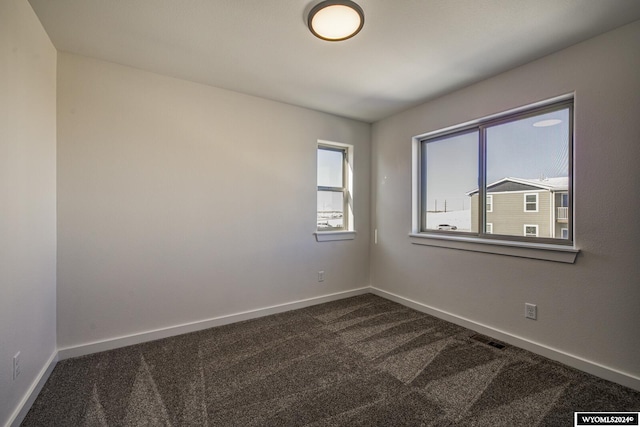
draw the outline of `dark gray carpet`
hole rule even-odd
[[[503,351],[470,338],[471,331],[372,295],[368,294],[321,305],[60,362],[55,369],[24,421],[22,426],[127,426],[150,425],[199,426],[573,426],[573,411],[640,411],[640,393],[597,378],[509,345]]]

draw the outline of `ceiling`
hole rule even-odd
[[[306,27],[306,14],[320,0],[29,0],[32,6],[57,49],[97,58],[162,74],[370,122],[374,121],[538,58],[609,30],[640,19],[640,0],[356,0],[365,11],[365,27],[356,37],[342,42],[327,42],[314,37]]]

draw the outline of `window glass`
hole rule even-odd
[[[526,237],[538,237],[538,225],[525,225],[524,228],[524,233]]]
[[[565,108],[555,111],[526,117],[486,127],[486,168],[488,193],[494,192],[493,203],[500,206],[500,211],[488,214],[486,220],[492,222],[502,235],[522,236],[522,224],[533,220],[540,223],[535,232],[524,233],[528,237],[562,238],[556,217],[550,223],[549,218],[553,217],[554,194],[561,191],[567,191],[569,168],[569,108]]]
[[[350,149],[348,145],[340,146],[319,145],[317,151],[317,231],[328,231],[347,230],[352,219],[352,211],[347,203],[350,190],[347,186],[347,173],[351,173],[351,169],[347,169],[347,157]]]
[[[568,207],[568,194],[566,193],[561,193],[560,202],[560,206],[563,207]]]
[[[323,230],[340,229],[344,228],[344,198],[342,192],[322,191],[317,191],[317,226],[318,230]]]
[[[423,203],[422,211],[423,217],[423,227],[428,230],[441,230],[463,232],[470,232],[472,219],[470,199],[466,193],[477,185],[478,146],[477,148],[478,131],[454,135],[425,143],[422,151],[424,168]]]
[[[539,242],[565,244],[573,240],[572,225],[572,125],[573,99],[501,116],[478,120],[475,124],[437,133],[420,140],[419,225],[421,232],[460,233],[490,239],[525,240],[534,239]]]

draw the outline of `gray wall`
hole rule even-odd
[[[637,306],[640,299],[640,224],[638,220],[640,169],[640,21],[611,32],[378,122],[373,125],[373,226],[378,228],[378,244],[371,247],[372,286],[546,347],[640,378],[640,311]],[[574,265],[433,247],[411,245],[408,234],[411,230],[411,140],[413,136],[575,91],[575,175],[576,241],[581,253]],[[524,302],[537,303],[539,320],[533,321],[524,318]]]
[[[56,51],[28,3],[22,0],[2,0],[0,4],[0,426],[13,417],[13,413],[56,351],[56,169]],[[12,357],[20,351],[21,375],[12,381]]]
[[[326,114],[70,54],[60,52],[58,74],[58,347],[71,347],[368,286],[369,282],[370,178],[370,125]],[[316,243],[316,150],[318,138],[355,145],[355,240]],[[326,281],[317,283],[317,271],[325,270]]]

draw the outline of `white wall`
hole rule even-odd
[[[434,308],[589,361],[640,379],[640,261],[640,199],[638,187],[640,182],[640,21],[616,30],[381,121],[373,125],[373,226],[378,228],[378,244],[371,247],[372,285],[376,287]],[[411,137],[417,135],[574,91],[575,95],[575,173],[576,241],[581,253],[573,265],[432,247],[412,245],[408,237],[411,227]],[[539,320],[533,321],[524,319],[524,302],[537,303]]]
[[[276,102],[167,77],[67,53],[58,54],[58,344],[61,349],[274,305],[363,287],[369,285],[370,173],[370,125]],[[317,243],[314,239],[316,203],[316,146],[318,138],[355,145],[355,240]],[[317,283],[317,271],[326,271],[326,281]]]
[[[56,51],[28,3],[23,0],[2,0],[0,4],[0,425],[5,425],[56,351],[55,307],[56,265]],[[12,381],[12,357],[20,350],[21,375]]]

